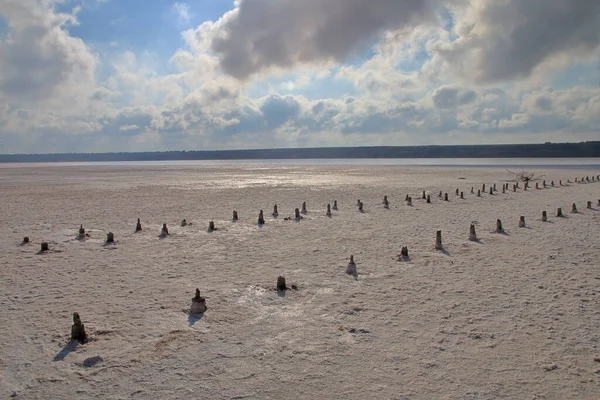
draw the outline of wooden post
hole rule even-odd
[[[516,192],[517,187],[516,183],[514,186],[513,184],[513,192]]]
[[[520,216],[519,227],[522,228],[526,227],[525,218],[524,216]]]
[[[20,243],[23,244],[21,245],[28,244],[30,240],[29,237],[26,236],[22,239],[24,240]]]
[[[207,309],[206,302],[205,298],[201,297],[199,289],[196,289],[195,294],[195,296],[191,299],[190,314],[195,315],[203,314]]]
[[[471,187],[471,194],[474,194],[474,187]]]
[[[338,207],[337,200],[334,200],[333,210],[338,210]]]
[[[423,190],[422,195],[422,199],[426,199],[426,194],[425,190]]]
[[[504,184],[502,188],[502,193],[505,194],[506,192],[506,187]]]
[[[326,215],[330,217],[332,216],[331,208],[330,204],[327,204],[327,210]]]
[[[540,190],[539,189],[539,184],[540,183],[536,182],[536,189]]]
[[[85,230],[81,224],[78,232],[78,239],[84,239],[85,237]]]
[[[574,213],[578,213],[577,207],[575,202],[574,204],[573,202],[572,207],[572,211],[570,212]]]
[[[39,251],[44,252],[49,251],[49,246],[47,242],[42,242],[41,245],[41,250]]]
[[[477,241],[477,236],[476,234],[475,225],[473,224],[470,225],[469,234],[469,240],[472,241]]]
[[[546,182],[547,181],[543,180],[543,188],[546,188],[547,186]]]
[[[272,216],[275,218],[279,217],[278,216],[278,208],[276,203],[273,208],[273,211]]]
[[[351,254],[349,263],[346,269],[346,274],[350,275],[357,276],[357,269],[356,265],[354,261],[353,254],[352,256]]]
[[[300,212],[301,211],[297,208],[295,208],[295,218],[297,221],[301,219]]]
[[[214,221],[209,221],[208,232],[213,232],[215,230],[215,226]]]
[[[359,205],[359,212],[364,212],[363,207],[363,203],[362,201]]]
[[[136,233],[142,231],[142,228],[140,218],[137,218],[137,222],[135,230]]]
[[[463,199],[464,199],[464,192],[461,191],[460,194],[460,198]]]
[[[412,197],[409,196],[408,199],[407,204],[408,206],[412,206]]]
[[[400,256],[404,259],[408,258],[409,256],[408,252],[408,248],[407,246],[403,246],[401,249]]]
[[[285,277],[281,276],[280,276],[277,278],[277,282],[276,287],[278,291],[283,291],[287,290],[287,287]]]
[[[449,201],[448,198],[448,193],[445,193],[444,196],[444,201]]]
[[[109,244],[114,243],[114,234],[112,232],[108,232],[107,234],[106,243]]]
[[[238,221],[238,215],[237,211],[234,210],[233,212],[233,216],[232,221],[234,222]]]
[[[264,217],[263,210],[260,210],[259,212],[258,221],[258,225],[264,225],[265,223]]]
[[[168,224],[164,223],[161,230],[161,235],[165,235],[163,236],[169,235],[169,231],[168,230],[167,225]]]
[[[77,341],[81,344],[86,343],[87,339],[87,335],[85,331],[84,324],[82,324],[79,314],[75,312],[73,315],[73,324],[71,330],[71,334],[70,341]]]
[[[559,180],[559,185],[562,186],[563,186],[562,181],[563,180]]]
[[[592,209],[592,203],[591,201],[587,201],[587,209]]]
[[[481,197],[481,190],[478,190],[477,193],[477,197]]]
[[[438,197],[441,198],[442,198],[442,191],[439,191],[439,193]]]
[[[486,189],[486,185],[484,184],[483,183],[481,191],[484,193],[485,193]]]
[[[499,219],[497,219],[497,227],[495,232],[498,233],[504,233],[504,232],[501,220]]]
[[[455,195],[458,196],[459,194],[459,189],[457,188],[455,192]]]
[[[409,195],[407,194],[405,198],[405,201],[408,201],[409,199]]]
[[[304,214],[307,214],[306,202],[303,202],[302,204],[302,208],[301,212]]]
[[[557,217],[563,217],[562,209],[561,208],[557,208]]]
[[[548,212],[544,211],[542,213],[542,222],[547,222],[547,213]]]
[[[389,203],[387,195],[384,195],[383,202],[385,208],[389,208]]]
[[[426,201],[429,205],[431,202],[431,198],[429,194],[428,193]]]
[[[493,195],[493,187],[490,187],[489,190],[489,194],[492,195]]]
[[[443,249],[442,238],[442,231],[440,230],[439,229],[436,233],[436,240],[435,249],[437,250],[441,250]]]
[[[495,183],[494,182],[493,189],[494,192],[497,191],[497,187]]]
[[[186,219],[183,219],[181,222],[181,227],[183,227],[187,226],[187,222]]]

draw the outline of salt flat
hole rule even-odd
[[[218,166],[81,167],[0,168],[0,213],[2,224],[0,279],[0,394],[25,399],[234,399],[596,399],[600,397],[600,328],[600,183],[573,184],[547,189],[476,195],[469,190],[497,184],[498,190],[511,176],[502,168],[224,165]],[[533,170],[549,182],[599,175],[599,170]],[[78,312],[92,340],[83,346],[68,345],[73,312]],[[184,314],[197,287],[206,298],[209,311],[198,321]],[[279,274],[299,287],[280,296],[273,289]],[[306,200],[308,212],[300,222],[283,220]],[[357,281],[343,272],[352,253],[358,266]],[[442,230],[445,251],[434,250],[436,230]],[[337,199],[340,208],[330,218],[325,215],[326,205]],[[475,223],[480,242],[468,241],[469,224]],[[92,237],[84,241],[75,240],[80,223]],[[401,246],[409,246],[410,261],[397,261]],[[117,246],[102,246],[108,231],[114,232]],[[504,223],[506,235],[493,233],[498,217]],[[169,225],[170,237],[158,239],[162,223]],[[38,255],[41,240],[49,242],[52,251]],[[258,210],[265,210],[266,225],[257,227]],[[432,195],[432,205],[421,199],[422,189]],[[136,218],[140,218],[144,231],[134,234]],[[279,206],[279,218],[270,217],[274,203]],[[218,231],[207,233],[208,221],[213,220]],[[390,199],[390,210],[381,206],[384,194]],[[365,213],[357,212],[357,199],[364,201]],[[239,212],[240,222],[231,223],[232,210]],[[437,197],[440,190],[449,194],[448,203]],[[562,207],[566,218],[555,218],[556,208]],[[519,216],[525,216],[527,228],[518,228]],[[31,244],[18,246],[24,236],[30,236]],[[412,208],[403,201],[407,194],[413,197]],[[464,201],[454,194],[457,188],[465,193]],[[550,222],[539,220],[545,209]],[[581,213],[569,213],[574,202]],[[184,217],[192,226],[179,227]]]

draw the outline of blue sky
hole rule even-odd
[[[491,143],[600,140],[600,12],[594,0],[580,0],[565,7],[564,0],[508,0],[501,4],[490,0],[430,0],[419,2],[364,0],[342,3],[325,0],[198,0],[194,1],[140,0],[0,0],[0,151],[6,153],[61,151],[132,151],[271,147]]]

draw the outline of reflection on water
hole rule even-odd
[[[527,167],[534,166],[542,168],[579,168],[583,169],[600,168],[600,158],[411,158],[377,159],[287,159],[275,160],[271,159],[259,160],[218,160],[142,161],[89,162],[23,163],[0,163],[0,168],[30,167],[99,166],[124,166],[128,167],[151,166],[220,166],[245,167],[249,170],[266,169],[276,166],[301,166],[305,165],[322,166],[332,165],[371,166],[436,166],[459,167]]]

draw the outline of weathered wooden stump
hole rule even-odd
[[[439,229],[436,233],[436,240],[435,249],[437,250],[441,250],[443,249],[442,238],[442,231],[440,230]]]
[[[114,234],[112,232],[108,232],[107,234],[106,241],[107,244],[111,244],[115,242],[114,239]]]
[[[497,219],[497,224],[496,231],[494,232],[499,233],[504,233],[504,231],[501,220],[499,219]]]
[[[383,202],[385,208],[389,208],[389,203],[387,195],[384,195]]]
[[[575,178],[575,183],[578,183],[578,178]]]
[[[536,189],[540,190],[539,189],[539,184],[540,183],[536,182]]]
[[[168,230],[167,225],[168,224],[164,223],[161,230],[161,235],[169,235],[169,231]]]
[[[273,208],[273,211],[272,216],[276,218],[278,217],[278,208],[276,203]]]
[[[49,251],[49,246],[47,242],[42,242],[41,245],[41,250],[39,251],[44,252]]]
[[[515,188],[521,188],[519,186],[519,182],[516,182],[515,186],[517,187]]]
[[[547,186],[546,182],[547,181],[543,180],[543,188],[546,188]]]
[[[457,188],[455,192],[455,195],[458,196],[459,194],[459,189]]]
[[[86,343],[87,339],[87,334],[85,331],[84,325],[81,321],[79,314],[76,311],[73,315],[73,324],[71,330],[71,334],[70,341],[77,341],[81,344]]]
[[[528,190],[528,183],[526,182],[525,181],[523,190],[526,191]]]
[[[412,197],[409,196],[407,201],[407,205],[410,206],[412,206]]]
[[[469,234],[469,240],[471,241],[475,241],[479,240],[477,238],[475,227],[475,225],[473,224],[470,225]]]
[[[359,206],[361,203],[361,202],[359,198],[357,201],[357,204],[355,205]]]
[[[495,183],[493,186],[493,190],[494,192],[497,191],[497,187]]]
[[[278,291],[286,291],[287,289],[286,281],[285,277],[281,276],[280,275],[277,279],[276,288]]]
[[[513,185],[513,192],[516,192],[517,188],[517,185]]]
[[[424,189],[422,192],[422,199],[426,199],[426,192]]]
[[[551,181],[551,187],[555,187],[555,182],[553,181]]]
[[[346,270],[346,274],[350,275],[357,276],[357,269],[356,265],[354,261],[353,255],[351,255],[350,258],[350,260],[347,266]]]
[[[186,220],[187,219],[183,219],[181,222],[180,226],[183,227],[187,226],[188,224]]]
[[[135,231],[136,233],[142,231],[142,229],[141,222],[139,218],[137,218],[137,221]]]
[[[239,217],[238,219],[238,212],[234,210],[233,213],[232,221],[234,222],[238,221]]]
[[[592,209],[592,203],[591,201],[587,201],[587,209]]]
[[[303,217],[301,217],[299,208],[295,208],[295,220],[297,220],[297,221],[301,219]]]
[[[481,190],[478,190],[477,193],[477,197],[481,197]]]
[[[302,203],[302,207],[301,211],[303,214],[307,214],[306,202],[304,202]]]
[[[333,209],[334,210],[338,210],[338,207],[337,200],[334,200]]]
[[[600,199],[598,199],[597,204],[597,206],[600,206]]]
[[[559,180],[559,186],[563,186],[562,180]]]
[[[404,259],[408,258],[409,257],[408,248],[407,246],[403,246],[401,249],[400,256],[401,257]]]
[[[572,206],[572,210],[571,213],[578,213],[577,207],[575,202],[574,204],[573,202]]]
[[[442,198],[442,191],[439,191],[438,197],[441,198]]]
[[[427,196],[426,203],[430,204],[431,202],[431,196],[428,194]]]
[[[547,222],[547,213],[548,212],[544,211],[542,213],[542,222]]]
[[[522,228],[526,227],[525,218],[524,216],[520,216],[519,225],[517,225],[521,228]]]
[[[28,244],[30,240],[29,237],[25,236],[23,239],[22,244]]]
[[[493,195],[493,187],[490,187],[489,190],[489,194],[492,195]]]
[[[563,217],[562,208],[557,208],[557,215],[555,216],[559,217]]]
[[[474,194],[474,187],[471,187],[471,194]]]
[[[486,190],[486,185],[484,184],[482,184],[482,189],[481,190],[484,194]]]
[[[208,232],[212,232],[216,230],[215,228],[215,224],[214,221],[209,221],[208,230]]]
[[[327,204],[327,210],[326,215],[330,217],[332,216],[331,208],[330,204]]]
[[[258,221],[258,225],[264,225],[265,223],[263,212],[263,210],[260,210],[259,212]]]
[[[506,192],[506,187],[504,184],[502,188],[502,193],[505,194]]]
[[[196,289],[195,294],[195,296],[191,299],[190,314],[196,314],[194,315],[202,314],[207,310],[206,301],[206,299],[200,296],[200,292],[199,289]]]
[[[408,201],[409,199],[409,195],[407,194],[405,198],[405,201]]]
[[[361,202],[358,207],[359,208],[359,212],[364,212],[363,206],[364,208],[363,202]]]
[[[84,239],[86,235],[85,234],[85,230],[81,224],[78,232],[78,239]]]
[[[587,177],[586,178],[586,182],[590,182],[590,180],[589,176]]]
[[[444,193],[444,201],[449,201],[448,197],[448,193]]]
[[[460,194],[460,198],[463,199],[464,199],[464,192],[461,191]]]

